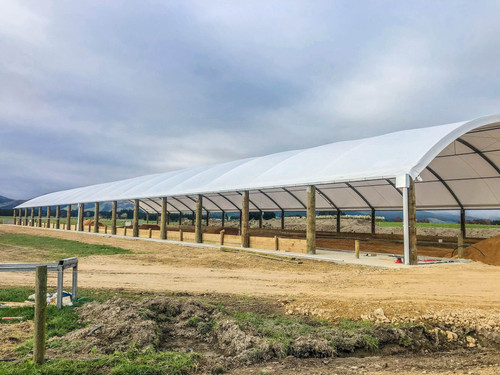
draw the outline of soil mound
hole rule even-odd
[[[464,249],[464,258],[482,262],[491,265],[500,266],[500,235],[498,235],[479,242],[472,246],[468,247]]]
[[[92,220],[88,219],[83,222],[84,227],[89,225],[94,226],[94,220]],[[100,227],[104,227],[104,224],[100,222],[98,222],[98,226]]]
[[[247,313],[232,313],[218,306],[205,304],[193,298],[179,298],[159,296],[140,300],[129,300],[115,297],[103,303],[92,302],[77,308],[81,321],[87,323],[85,327],[69,333],[61,338],[53,338],[70,344],[76,354],[101,353],[110,354],[117,350],[124,352],[132,348],[164,350],[180,352],[193,352],[203,354],[203,367],[209,373],[224,371],[232,368],[291,356],[297,358],[327,358],[337,356],[366,355],[378,352],[389,354],[412,351],[435,351],[477,346],[478,344],[498,348],[500,337],[494,330],[477,331],[445,325],[433,327],[415,323],[374,325],[363,323],[345,323],[333,326],[315,321],[308,322],[283,319],[275,316],[264,317]]]
[[[139,229],[145,229],[160,230],[160,226],[156,224],[143,224],[139,226]]]

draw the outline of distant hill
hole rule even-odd
[[[0,209],[12,209],[18,205],[26,201],[27,200],[15,200],[2,196],[0,196]]]

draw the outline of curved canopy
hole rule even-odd
[[[19,208],[140,199],[141,209],[150,212],[159,212],[162,197],[167,197],[169,211],[192,212],[195,208],[195,195],[204,194],[203,206],[206,211],[236,211],[241,209],[241,191],[250,190],[250,209],[264,211],[293,210],[304,210],[306,206],[306,185],[317,185],[317,210],[399,210],[402,206],[401,192],[395,187],[395,178],[406,174],[416,179],[417,208],[422,209],[471,209],[500,208],[500,114],[478,118],[474,120],[425,128],[406,130],[369,138],[332,143],[308,149],[290,151],[219,164],[145,176],[51,193],[30,200],[18,206]]]

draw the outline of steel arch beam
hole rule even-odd
[[[206,199],[214,205],[222,212],[224,212],[224,211],[220,206],[207,196],[203,195],[201,196],[205,199]]]
[[[187,210],[187,211],[192,212],[193,212],[191,208],[175,197],[174,198],[173,196],[169,198],[176,200],[175,201],[181,204],[188,209]]]
[[[306,205],[294,194],[286,188],[283,187],[282,189],[287,193],[293,197],[302,207],[302,208],[307,209]]]
[[[283,207],[282,209],[281,206],[272,198],[266,193],[263,191],[259,189],[258,190],[259,192],[269,199],[272,203],[276,205],[280,211],[283,211]]]
[[[399,190],[396,186],[390,179],[384,179],[401,195],[402,197],[403,193],[400,189]]]
[[[361,197],[364,202],[368,205],[371,210],[375,210],[375,209],[363,195],[354,187],[349,183],[345,183],[348,187],[354,191],[359,197]]]
[[[193,198],[187,195],[185,197],[189,199],[193,202],[196,203],[196,199]],[[202,203],[202,209],[207,212],[209,212],[203,205]],[[203,200],[203,195],[199,194],[202,196],[202,202]]]
[[[464,209],[464,207],[454,192],[451,188],[441,177],[438,173],[434,171],[431,167],[427,166],[426,168],[435,176],[448,191],[452,196],[460,207],[462,209]]]
[[[259,212],[263,212],[262,211],[249,197],[249,203],[251,203]],[[244,195],[240,192],[236,192],[241,196]],[[250,191],[249,194],[250,196]]]
[[[223,194],[219,193],[217,193],[219,196],[223,198],[231,204],[232,206],[236,208],[236,210],[240,212],[241,214],[241,209],[233,202],[225,196]]]
[[[472,150],[476,153],[484,160],[493,168],[494,168],[497,173],[500,174],[500,168],[490,159],[482,152],[479,149],[468,142],[457,137],[456,141],[464,145]]]
[[[320,196],[321,195],[335,210],[340,211],[339,209],[331,199],[322,191],[316,186],[316,190]]]

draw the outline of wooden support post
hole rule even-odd
[[[88,232],[90,233],[92,230],[92,225],[90,222],[88,225]]]
[[[152,238],[152,228],[149,228],[149,238]]]
[[[277,236],[274,237],[275,250],[278,251],[279,251],[279,237]]]
[[[375,209],[372,209],[371,212],[371,234],[375,234],[376,230],[375,221],[376,216]]]
[[[466,237],[466,218],[465,209],[462,208],[460,211],[460,231],[463,239],[467,238]]]
[[[464,238],[462,232],[460,232],[457,239],[458,254],[458,258],[462,259],[463,258],[464,242]]]
[[[112,207],[111,228],[111,233],[112,235],[116,235],[117,216],[117,201],[113,201],[112,203]]]
[[[127,236],[127,228],[128,227],[124,226],[124,236]]]
[[[66,228],[67,230],[71,230],[71,205],[68,205],[67,208],[67,221]]]
[[[167,225],[170,225],[170,213],[168,210],[166,213],[166,221]]]
[[[149,214],[150,213],[146,212],[146,224],[149,224]]]
[[[306,232],[307,254],[316,254],[316,187],[312,185],[307,187],[307,225]]]
[[[84,224],[83,226],[84,218],[84,205],[82,202],[79,206],[78,221],[78,231],[84,231]]]
[[[209,221],[210,215],[209,211],[206,211],[206,225],[208,228],[209,224]]]
[[[409,230],[409,246],[410,250],[409,265],[418,265],[417,242],[417,237],[416,214],[416,203],[415,184],[414,180],[410,177],[410,182],[408,190],[408,208]]]
[[[99,202],[96,202],[95,204],[94,217],[94,233],[99,233],[99,210],[100,212]]]
[[[14,207],[13,212],[13,221],[14,225],[17,225],[17,211]]]
[[[249,241],[250,237],[249,232],[249,191],[244,191],[242,198],[242,209],[240,217],[241,219],[241,246],[245,248],[249,248]]]
[[[60,205],[57,205],[56,208],[56,220],[55,227],[56,229],[60,229]]]
[[[196,212],[192,211],[191,222],[191,226],[195,226],[195,213]]]
[[[133,230],[133,237],[139,237],[139,200],[135,198],[134,203]]]
[[[35,218],[34,220],[35,214],[35,209],[33,208],[31,208],[31,215],[30,226],[32,227],[34,226]]]
[[[47,303],[46,299],[47,289],[47,265],[36,266],[35,298],[34,331],[33,350],[33,357],[35,364],[43,364],[45,357],[46,331],[46,315]]]
[[[260,211],[259,214],[259,228],[262,229],[263,223],[263,211]]]
[[[24,225],[27,226],[28,226],[28,208],[25,208],[25,214]]]
[[[222,211],[221,221],[221,225],[223,229],[225,225],[225,211]]]
[[[178,220],[179,222],[178,224],[179,228],[180,228],[182,224],[182,212],[179,211],[179,216],[178,214],[179,218]]]
[[[47,228],[50,228],[50,224],[51,212],[51,208],[49,205],[47,208]]]
[[[285,212],[282,208],[281,213],[281,230],[284,230],[285,228]]]
[[[39,207],[38,216],[38,227],[41,227],[42,225],[42,207]]]
[[[359,240],[355,240],[355,256],[358,260],[359,258],[360,242]]]
[[[183,233],[182,229],[179,229],[179,239],[182,243],[183,239]]]
[[[341,211],[339,210],[337,211],[336,220],[336,228],[337,226],[336,230],[338,234],[339,233],[341,232]]]
[[[104,226],[105,232],[103,233],[107,234],[108,232],[108,225],[106,225]]]
[[[163,196],[162,200],[161,209],[161,215],[160,234],[160,239],[165,240],[167,237],[166,220],[167,222],[167,198]]]
[[[202,243],[202,204],[203,200],[202,195],[198,195],[197,198],[196,202],[195,231],[195,242],[198,243]]]
[[[220,245],[224,245],[224,237],[225,231],[223,228],[220,232]]]

